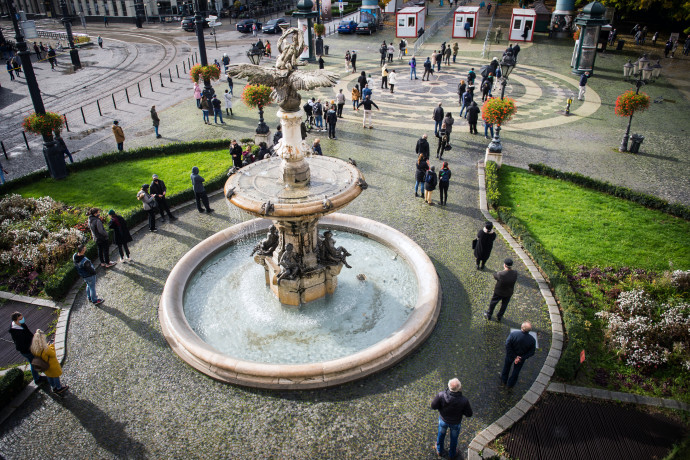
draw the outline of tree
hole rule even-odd
[[[676,21],[685,21],[690,20],[690,1],[686,0],[602,0],[604,6],[613,7],[624,17],[636,12],[645,11],[661,11],[666,12],[667,17]]]

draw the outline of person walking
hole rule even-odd
[[[447,199],[448,193],[449,183],[451,176],[451,172],[448,165],[448,161],[444,161],[441,169],[438,174],[439,179],[438,183],[440,192],[440,205],[447,205]]]
[[[447,127],[444,121],[441,126],[441,127],[438,133],[438,142],[437,149],[436,158],[441,159],[444,152],[449,144],[448,139]]]
[[[243,166],[242,161],[242,149],[235,139],[232,139],[230,147],[230,154],[233,162],[233,166],[237,168],[241,168]],[[274,144],[278,144],[277,143],[274,138]]]
[[[429,168],[428,161],[428,152],[426,158],[423,153],[419,153],[418,158],[416,163],[415,176],[415,197],[421,196],[423,199],[425,195],[425,177],[427,172]],[[421,184],[421,193],[422,194],[418,195],[418,189]],[[428,148],[428,142],[427,145]]]
[[[473,101],[473,97],[472,93],[469,88],[470,87],[465,87],[465,90],[461,97],[461,109],[460,116],[462,117],[464,111],[465,113],[464,118],[467,118],[467,113]]]
[[[207,213],[211,213],[214,212],[214,209],[210,208],[209,200],[203,184],[205,180],[202,176],[199,175],[199,167],[194,166],[190,177],[193,187],[197,208],[200,213],[204,213],[204,210],[201,206],[202,201],[204,206]],[[232,141],[236,144],[237,146],[236,141]],[[241,146],[240,149],[241,152]]]
[[[123,144],[125,140],[125,136],[123,130],[119,125],[119,121],[115,119],[111,128],[115,138],[118,150],[123,152]]]
[[[381,89],[388,89],[388,71],[387,66],[385,63],[381,70],[381,74],[382,78],[381,83]]]
[[[388,82],[390,87],[390,93],[393,94],[395,85],[397,82],[397,75],[394,69],[392,69],[389,74],[388,78]]]
[[[664,48],[664,52],[665,58],[668,58],[668,56],[673,46],[673,42],[671,38],[669,38],[669,39],[666,43]]]
[[[159,128],[160,120],[157,114],[156,110],[155,105],[151,107],[150,112],[153,125],[155,132],[156,138],[160,138],[162,137],[159,133]]]
[[[480,108],[477,106],[476,102],[473,101],[467,113],[467,119],[471,134],[478,134],[477,128],[477,124],[480,112]]]
[[[536,348],[536,340],[530,333],[532,327],[531,323],[526,321],[522,323],[520,330],[511,332],[505,342],[506,354],[504,362],[504,366],[501,375],[501,382],[509,388],[512,388],[516,383],[521,369],[525,361],[534,355]],[[514,368],[510,374],[511,367]]]
[[[351,95],[352,102],[353,106],[353,110],[356,110],[357,103],[359,102],[361,94],[360,93],[359,89],[359,85],[355,85],[353,88]]]
[[[438,131],[441,126],[444,116],[444,111],[442,107],[442,102],[439,102],[437,107],[434,109],[433,113],[433,117],[432,117],[435,122],[434,132],[436,137],[439,137]]]
[[[56,355],[54,343],[48,344],[45,334],[42,330],[37,329],[32,340],[30,350],[32,355],[41,359],[47,363],[49,367],[43,371],[53,392],[60,396],[64,396],[69,387],[68,385],[62,385],[59,377],[62,375],[62,369]]]
[[[473,86],[476,78],[476,73],[474,70],[474,68],[470,68],[472,69],[468,72],[467,80],[468,84],[468,86]]]
[[[342,118],[343,106],[344,108],[345,102],[345,97],[341,88],[336,96],[337,112],[337,116],[338,118]]]
[[[430,169],[426,173],[424,181],[424,186],[425,200],[428,205],[433,205],[432,196],[438,182],[438,178],[434,166],[430,166]]]
[[[222,124],[226,124],[223,120],[222,114],[221,101],[217,98],[218,97],[214,94],[211,101],[214,112],[214,123],[217,124],[217,120],[219,116]]]
[[[149,184],[143,184],[140,190],[137,194],[137,199],[142,202],[144,211],[146,211],[148,215],[148,223],[150,232],[157,232],[155,217],[157,204],[155,198],[149,194]]]
[[[438,430],[437,439],[435,447],[436,454],[440,456],[444,455],[444,445],[446,433],[450,429],[449,449],[448,456],[452,459],[458,456],[457,445],[463,416],[468,417],[472,416],[473,412],[468,399],[462,395],[462,387],[461,383],[456,377],[448,381],[448,389],[438,393],[431,403],[431,409],[439,411]]]
[[[491,3],[488,3],[486,8],[486,12],[487,16],[489,16],[491,11],[492,5]]]
[[[103,40],[101,36],[98,36],[98,39],[97,39],[99,47],[102,49],[103,47]]]
[[[109,268],[115,265],[117,263],[110,261],[109,254],[109,247],[110,245],[108,232],[106,231],[100,218],[100,210],[97,208],[92,208],[89,213],[88,223],[93,239],[97,244],[99,260],[102,267]]]
[[[313,108],[313,113],[315,120],[316,131],[321,131],[321,132],[325,131],[323,123],[323,107],[321,103],[321,99],[318,99],[313,105],[312,110]]]
[[[476,270],[483,270],[486,262],[490,256],[496,236],[492,223],[487,221],[484,227],[478,231],[476,238],[473,242],[474,254],[476,261]]]
[[[224,95],[225,102],[226,106],[226,115],[234,115],[232,111],[232,93],[230,92],[226,88]]]
[[[363,124],[363,128],[367,128],[367,121],[369,125],[369,129],[373,129],[372,112],[372,106],[376,107],[377,110],[380,110],[378,106],[371,100],[371,96],[367,95],[364,101],[358,102],[357,107],[358,112],[360,106],[364,106]]]
[[[366,74],[363,70],[358,78],[358,83],[360,90],[360,92],[363,91],[367,84],[368,84]],[[363,100],[364,98],[362,95],[360,100]]]
[[[198,108],[201,109],[201,105],[202,93],[201,89],[198,83],[196,81],[193,88],[194,94],[194,95],[197,105]]]
[[[98,297],[96,293],[96,270],[90,260],[85,256],[86,248],[85,244],[80,244],[77,248],[77,252],[73,255],[72,260],[79,275],[84,279],[86,286],[87,299],[96,306],[104,302],[104,300]]]
[[[232,77],[228,73],[227,78],[228,88],[231,95],[233,95],[233,86],[234,86]]]
[[[385,41],[383,41],[383,42],[379,49],[380,55],[380,66],[382,66],[385,64],[387,55],[387,49],[388,49]]]
[[[11,320],[12,320],[9,331],[11,337],[15,345],[16,350],[28,361],[33,380],[36,385],[40,385],[42,382],[47,381],[45,377],[40,376],[39,372],[35,369],[32,362],[34,357],[30,350],[33,337],[33,334],[26,324],[26,320],[20,312],[16,311],[11,316]]]
[[[205,95],[201,97],[201,107],[203,119],[205,124],[210,124],[209,112],[210,110],[210,104]]]
[[[416,73],[416,59],[413,55],[409,62],[410,70],[410,80],[414,79],[414,80],[418,79]],[[425,72],[426,74],[426,69]]]
[[[51,65],[51,70],[55,71],[54,70],[56,65],[56,53],[52,46],[49,46],[48,53],[47,52],[49,62]]]
[[[336,124],[338,120],[337,110],[335,105],[335,101],[332,101],[329,109],[326,116],[328,127],[328,135],[329,139],[337,140],[337,138],[335,134]]]
[[[171,212],[166,198],[167,188],[163,180],[160,179],[157,174],[153,174],[149,190],[151,195],[153,196],[156,201],[158,210],[159,210],[161,216],[161,220],[165,221],[165,216],[166,212],[171,221],[177,219]]]
[[[10,76],[11,81],[13,81],[15,80],[14,71],[14,67],[11,60],[8,60],[6,64],[6,67],[7,71]]]
[[[456,63],[456,58],[459,51],[459,46],[458,42],[456,42],[453,44],[452,51],[452,55],[453,59],[452,62],[455,63]]]
[[[428,160],[430,155],[430,147],[428,142],[428,138],[427,134],[423,134],[421,138],[417,142],[415,150],[416,154],[422,154],[425,160]]]
[[[484,81],[481,85],[482,99],[483,102],[487,100],[492,87],[493,82],[494,81],[487,78]]]
[[[110,217],[109,227],[113,232],[114,241],[117,246],[120,257],[120,262],[126,262],[131,261],[130,252],[127,244],[133,241],[125,220],[121,215],[116,214],[112,209],[107,212]]]
[[[17,77],[21,77],[20,72],[21,74],[21,69],[22,70],[20,61],[16,55],[11,59],[12,66],[15,73]]]
[[[580,78],[578,100],[583,101],[586,89],[586,87],[590,74],[589,72],[585,72]]]
[[[357,57],[356,50],[353,50],[351,55],[351,59],[350,61],[352,68],[352,73],[355,73],[356,71],[356,63]]]
[[[510,299],[514,291],[514,287],[518,277],[517,272],[512,269],[513,264],[513,260],[507,257],[504,261],[504,270],[500,272],[496,272],[493,276],[497,280],[492,298],[490,302],[488,310],[484,313],[484,317],[490,321],[492,317],[495,307],[500,300],[502,306],[496,316],[496,320],[500,322],[504,314]]]

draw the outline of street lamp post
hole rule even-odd
[[[501,99],[503,101],[508,78],[512,71],[516,65],[515,56],[510,52],[504,55],[500,63],[501,73]],[[501,127],[499,123],[494,130],[494,135],[488,147],[489,152],[496,153],[502,153],[502,145],[500,139],[500,133]]]
[[[46,113],[32,64],[28,48],[20,29],[15,12],[14,6],[11,0],[7,0],[8,11],[14,26],[16,43],[18,51],[30,96],[33,104],[35,113],[40,114]],[[59,148],[51,133],[49,134],[42,134],[43,140],[43,154],[50,174],[53,179],[61,179],[67,177],[67,171],[63,153]]]
[[[637,80],[635,81],[636,91],[635,95],[639,94],[639,91],[642,86],[648,83],[651,78],[658,78],[661,72],[661,65],[657,61],[657,65],[651,66],[649,61],[644,54],[636,63],[638,65],[632,65],[629,60],[623,67],[624,75],[627,79],[632,76],[636,76]],[[629,118],[629,122],[625,133],[622,139],[619,152],[628,152],[628,143],[630,136],[630,129],[633,115],[631,114]]]
[[[264,112],[263,109],[263,105],[259,104],[258,106],[259,112],[259,121],[258,125],[256,129],[256,134],[263,136],[261,139],[267,138],[268,134],[270,130],[269,126],[265,122],[263,116]],[[248,50],[246,54],[252,64],[259,66],[264,53],[262,49],[255,45],[251,45],[253,46]]]
[[[71,25],[71,20],[68,16],[68,12],[67,5],[65,0],[60,0],[60,5],[62,12],[63,17],[62,21],[66,30],[66,32],[70,50],[70,55],[72,63],[75,69],[80,69],[81,65],[79,55],[74,43]]]
[[[194,1],[195,13],[195,25],[198,44],[199,48],[200,62],[203,67],[208,65],[207,55],[206,52],[204,35],[203,31],[204,21],[200,11],[198,0]],[[205,78],[204,81],[204,86],[203,93],[209,102],[215,93],[210,80]]]

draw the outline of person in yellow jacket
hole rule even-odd
[[[35,357],[39,357],[50,365],[44,372],[53,391],[53,392],[61,396],[68,390],[69,386],[61,384],[59,377],[62,375],[62,369],[57,359],[54,344],[48,344],[44,333],[41,329],[37,329],[32,340],[30,351]]]
[[[351,95],[352,93],[353,110],[356,110],[357,103],[359,102],[360,98],[360,93],[358,85],[354,85],[356,86],[353,89]]]
[[[119,121],[115,120],[113,123],[112,130],[113,133],[116,141],[118,150],[121,151],[123,150],[123,145],[125,138],[125,137],[124,133],[122,129],[119,125]]]
[[[384,64],[381,72],[382,78],[381,88],[384,89],[388,89],[388,77],[389,73],[386,64]]]

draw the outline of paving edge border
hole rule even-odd
[[[554,393],[558,393],[576,396],[628,403],[640,404],[677,410],[690,411],[690,405],[678,400],[641,395],[637,395],[630,393],[619,392],[596,388],[584,387],[555,382],[551,382],[547,387],[547,391]]]
[[[66,357],[66,345],[67,327],[72,308],[77,295],[84,283],[83,279],[78,279],[70,289],[62,302],[55,302],[45,299],[41,299],[0,291],[0,298],[19,301],[35,305],[41,305],[60,309],[60,315],[55,330],[55,346],[57,358],[62,365]],[[40,388],[32,381],[9,404],[0,411],[0,426],[11,416],[13,412],[23,404],[33,392]],[[189,206],[195,205],[195,200],[191,200],[171,208],[171,212],[176,211]],[[136,225],[131,229],[131,233],[137,233],[148,225],[147,220]],[[209,197],[214,197],[223,193],[222,189],[209,193]],[[23,370],[28,369],[28,364],[17,366]],[[1,377],[12,368],[0,372]],[[116,249],[112,249],[111,253],[116,253]]]
[[[564,338],[564,331],[560,311],[557,303],[551,292],[548,284],[534,263],[525,250],[513,237],[488,211],[485,186],[485,179],[484,164],[480,161],[477,165],[479,192],[479,208],[486,219],[491,222],[505,240],[526,266],[537,283],[548,308],[551,324],[552,334],[551,347],[546,360],[533,384],[517,404],[475,436],[468,446],[467,455],[468,460],[479,460],[484,457],[479,453],[483,451],[483,455],[496,455],[486,447],[499,435],[523,417],[539,399],[546,389],[555,370],[555,366],[561,355]]]

